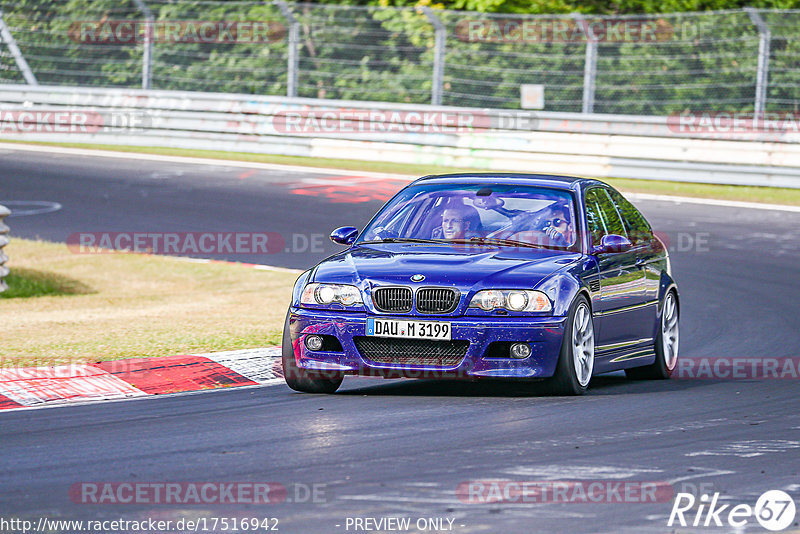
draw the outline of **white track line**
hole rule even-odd
[[[345,169],[313,167],[232,160],[181,156],[175,156],[130,152],[121,152],[106,150],[97,150],[41,145],[29,145],[10,143],[0,143],[0,150],[21,150],[34,152],[122,159],[131,159],[172,163],[223,166],[282,171],[341,175],[348,175],[379,178],[397,179],[410,181],[419,177],[410,175],[349,170]]]
[[[8,143],[0,143],[0,150],[21,150],[34,152],[125,159],[131,159],[186,164],[208,165],[283,171],[302,173],[316,173],[330,175],[348,175],[409,181],[419,177],[414,175],[372,172],[341,169],[264,163],[219,159],[163,155],[153,154],[72,148],[42,145],[31,145]],[[700,198],[638,193],[625,193],[630,198],[644,200],[667,201],[682,203],[689,203],[718,206],[792,212],[800,212],[800,206],[784,205]]]
[[[740,201],[674,196],[639,193],[625,193],[626,197],[636,200],[644,200],[665,201],[679,203],[688,203],[717,206],[741,208],[746,209],[755,209],[792,212],[800,213],[800,206],[782,205],[760,203]]]
[[[240,262],[221,260],[215,260],[204,258],[196,258],[177,256],[166,256],[181,261],[186,261],[191,263],[212,264],[218,264],[237,265],[246,267],[250,267],[257,270],[281,272],[296,274],[304,273],[304,269],[297,269],[245,262]]]

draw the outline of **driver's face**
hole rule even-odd
[[[463,219],[461,214],[456,210],[445,210],[443,214],[442,225],[443,236],[447,239],[458,239],[463,238],[468,227],[469,223]]]

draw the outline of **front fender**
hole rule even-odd
[[[294,285],[293,290],[291,306],[297,308],[295,307],[299,307],[303,289],[304,289],[310,276],[311,270],[309,270],[304,272],[299,276]]]
[[[564,316],[568,315],[571,304],[580,292],[584,291],[584,287],[578,279],[571,275],[566,273],[560,273],[550,277],[538,285],[535,289],[543,292],[548,295],[553,303],[553,310],[552,314],[555,316]],[[588,299],[589,295],[587,288],[586,293]]]
[[[591,257],[584,257],[583,259],[560,271],[555,273],[538,284],[534,289],[545,292],[553,302],[553,316],[565,316],[569,314],[570,307],[579,294],[584,294],[593,307],[591,291],[584,280],[598,276],[598,267],[595,259]]]

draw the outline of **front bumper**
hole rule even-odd
[[[290,311],[290,333],[298,367],[311,370],[339,371],[350,374],[395,377],[446,377],[471,379],[480,378],[543,378],[553,376],[559,355],[566,321],[566,317],[514,317],[510,316],[486,317],[412,317],[419,320],[451,322],[452,339],[468,340],[470,344],[465,356],[457,365],[450,367],[375,362],[367,359],[359,352],[353,340],[354,336],[365,336],[366,317],[378,317],[364,312],[345,312],[310,310],[293,307]],[[490,343],[498,341],[525,342],[532,348],[531,355],[524,359],[486,357]],[[311,334],[335,336],[341,345],[343,351],[311,351],[305,345],[305,336]],[[381,318],[410,318],[380,315]]]

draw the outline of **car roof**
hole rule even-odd
[[[487,173],[459,173],[431,175],[420,178],[413,183],[429,182],[436,183],[462,183],[466,181],[476,183],[499,184],[535,185],[559,189],[572,190],[578,190],[582,184],[599,184],[608,185],[599,180],[583,177],[560,175],[521,173]]]

